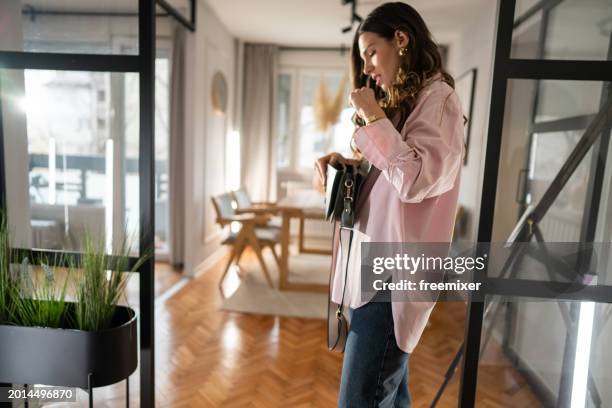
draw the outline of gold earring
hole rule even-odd
[[[399,56],[403,57],[404,56],[407,54],[407,48],[403,47],[405,48],[400,48],[398,52]]]

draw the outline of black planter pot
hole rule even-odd
[[[33,384],[86,388],[106,386],[127,378],[134,372],[138,364],[137,351],[137,315],[130,307],[117,306],[111,329],[97,331],[84,331],[80,330],[0,325],[0,383]]]

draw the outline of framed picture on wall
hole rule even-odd
[[[472,116],[476,86],[477,68],[473,68],[455,78],[455,90],[461,102],[462,107],[467,120],[464,136],[464,141],[466,149],[463,164],[466,165],[468,157],[470,136],[472,120]]]

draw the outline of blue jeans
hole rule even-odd
[[[344,408],[396,407],[407,408],[411,407],[411,398],[408,388],[408,365],[409,355],[397,347],[390,302],[371,302],[357,309],[350,309],[351,317],[351,323],[344,354],[338,406]]]

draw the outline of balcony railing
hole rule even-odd
[[[93,174],[105,175],[106,159],[100,156],[65,155],[65,168],[64,164],[64,156],[57,155],[55,162],[57,171],[79,171],[79,176],[76,180],[68,182],[55,182],[56,191],[73,192],[78,194],[77,204],[101,204],[102,200],[98,197],[88,196],[87,185],[88,177]],[[49,181],[43,172],[36,170],[49,170],[49,154],[29,154],[29,164],[30,184],[39,197],[43,197],[42,190],[49,189]],[[156,201],[166,200],[168,193],[168,166],[166,160],[155,160],[155,197]],[[126,158],[125,163],[125,171],[126,177],[130,175],[138,175],[138,159]]]

